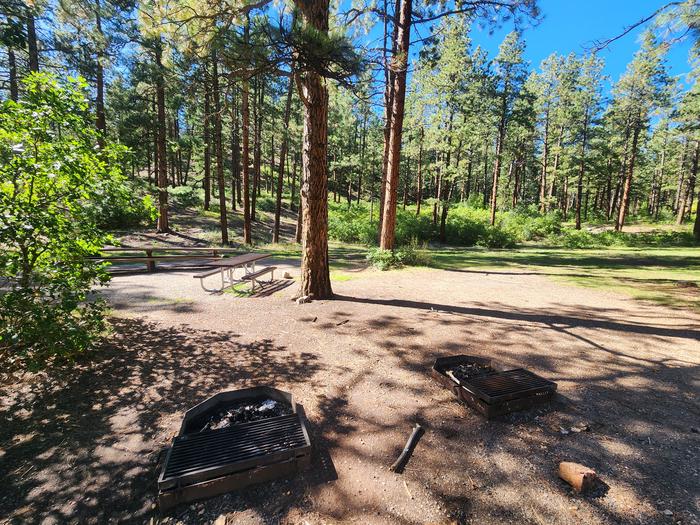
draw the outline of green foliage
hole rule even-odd
[[[0,357],[8,363],[22,361],[38,367],[52,356],[70,357],[86,349],[104,328],[104,304],[89,293],[93,285],[107,282],[108,277],[102,266],[89,260],[109,238],[97,228],[103,217],[101,203],[114,193],[111,189],[121,178],[119,159],[124,149],[107,143],[100,147],[87,104],[84,82],[74,80],[61,85],[48,74],[31,74],[25,81],[25,98],[19,102],[6,101],[0,107],[0,243],[0,269],[3,284],[0,299]]]
[[[374,244],[377,240],[377,227],[376,216],[374,222],[370,222],[369,211],[369,207],[364,204],[349,207],[333,203],[329,203],[329,238],[331,239],[349,243]]]
[[[203,196],[201,195],[201,191],[191,186],[185,185],[172,187],[168,187],[168,194],[172,201],[184,207],[190,207],[199,206],[203,201]]]
[[[553,211],[542,215],[534,204],[529,206],[519,207],[515,210],[501,215],[501,225],[503,229],[509,232],[520,241],[524,241],[541,240],[560,233],[562,217],[559,211]]]
[[[539,240],[558,235],[561,230],[561,216],[557,211],[543,215],[538,212],[536,206],[522,207],[515,210],[498,214],[497,225],[489,226],[489,210],[482,208],[473,208],[467,205],[457,205],[449,209],[445,230],[446,244],[458,246],[483,246],[493,248],[509,248],[526,241]],[[377,220],[370,224],[368,207],[364,205],[354,205],[350,208],[336,204],[329,203],[329,237],[337,241],[372,245],[377,243]],[[439,226],[433,223],[432,214],[422,214],[417,216],[413,210],[397,210],[396,235],[397,246],[405,246],[417,242],[425,243],[437,241],[439,237]],[[431,209],[428,202],[425,209]]]
[[[102,229],[111,230],[132,227],[154,222],[157,216],[157,209],[154,198],[150,194],[142,181],[128,179],[119,173],[112,178],[103,182],[104,193],[102,198],[94,204],[96,208],[98,226]]]
[[[430,256],[420,249],[416,240],[415,240],[395,250],[385,250],[375,247],[369,249],[366,258],[371,265],[380,270],[384,271],[405,266],[425,266],[431,263]]]
[[[583,230],[565,230],[560,235],[550,238],[549,242],[554,245],[580,249],[610,247],[687,247],[696,245],[691,231],[656,231],[636,233],[617,232],[611,230],[598,233],[594,233]]]

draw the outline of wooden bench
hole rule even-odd
[[[254,293],[255,289],[255,285],[258,284],[258,277],[270,273],[271,275],[269,283],[274,280],[274,271],[278,268],[274,266],[269,266],[256,271],[252,273],[245,274],[240,280],[247,280],[251,282],[252,290]]]

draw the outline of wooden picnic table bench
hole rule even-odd
[[[156,262],[160,261],[164,262],[171,261],[196,259],[210,259],[223,257],[225,254],[236,253],[237,249],[214,247],[170,247],[148,246],[109,246],[101,249],[100,252],[107,254],[116,253],[119,255],[110,255],[91,257],[94,260],[109,262],[145,262],[148,271],[153,273],[156,269]],[[135,252],[141,252],[146,255],[129,255]]]
[[[252,289],[254,292],[256,284],[259,284],[259,277],[268,273],[271,273],[271,280],[274,276],[275,265],[256,270],[255,266],[256,262],[265,258],[269,257],[269,254],[249,253],[223,259],[208,262],[205,266],[211,266],[212,270],[207,270],[194,275],[193,278],[200,278],[200,284],[205,291],[212,292],[219,292],[230,286],[247,281],[251,282]],[[221,288],[217,289],[209,289],[204,286],[204,279],[218,273],[221,275]],[[235,273],[237,269],[243,269],[243,275],[239,278],[235,278]]]

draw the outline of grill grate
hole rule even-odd
[[[298,452],[306,453],[309,443],[298,414],[284,416],[232,426],[227,428],[176,437],[167,459],[159,484],[160,489],[179,486],[277,461],[295,457]]]
[[[472,377],[460,383],[489,404],[550,391],[557,386],[553,383],[525,369],[515,369],[507,371]]]
[[[458,399],[474,408],[487,417],[491,418],[519,410],[526,409],[538,404],[545,403],[552,399],[557,389],[556,383],[545,379],[525,369],[517,369],[504,371],[489,359],[465,355],[454,355],[436,359],[431,372],[434,378],[451,391]],[[460,367],[466,369],[485,368],[490,370],[483,374],[471,375],[460,373]]]

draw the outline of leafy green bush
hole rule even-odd
[[[518,241],[516,237],[510,232],[501,228],[488,225],[490,226],[486,226],[484,234],[477,243],[477,245],[492,248],[511,248],[516,246]]]
[[[24,97],[20,102],[6,101],[0,105],[0,267],[0,358],[5,366],[18,363],[40,366],[54,356],[70,357],[87,349],[104,328],[104,303],[90,296],[91,287],[109,280],[103,266],[89,260],[109,238],[97,228],[101,218],[101,207],[111,183],[121,180],[120,161],[124,149],[108,143],[98,147],[98,139],[87,103],[85,82],[70,80],[62,85],[49,75],[32,73],[25,81]]]
[[[397,210],[397,215],[395,233],[395,240],[397,245],[401,246],[409,244],[417,240],[427,242],[438,237],[438,230],[437,226],[433,224],[431,216],[425,215],[416,216],[415,212],[407,210]]]
[[[276,207],[276,201],[274,197],[268,196],[258,196],[256,202],[256,209],[261,211],[270,212],[274,212]]]
[[[369,249],[366,258],[371,265],[383,271],[395,268],[400,268],[404,266],[424,266],[430,264],[430,257],[419,249],[417,241],[413,240],[412,242],[394,250],[385,250],[374,247]]]
[[[514,237],[521,241],[541,240],[560,233],[562,228],[561,224],[562,220],[561,214],[558,210],[543,214],[540,213],[536,205],[520,206],[514,210],[500,214],[500,226]]]
[[[107,181],[100,181],[103,198],[95,204],[96,208],[98,226],[103,229],[112,230],[137,226],[155,221],[157,214],[157,209],[153,197],[149,194],[141,181],[137,180],[130,180],[118,174],[114,178]]]
[[[619,232],[608,230],[597,233],[581,230],[564,230],[560,235],[549,238],[550,244],[564,246],[570,248],[592,248],[616,246],[621,247],[686,247],[695,245],[695,241],[691,231],[655,231],[635,233]]]
[[[175,202],[184,207],[190,207],[199,206],[203,201],[202,195],[201,195],[199,190],[191,186],[185,185],[168,188],[169,197]]]
[[[345,205],[341,205],[334,203],[329,203],[329,238],[343,242],[352,243],[371,244],[376,244],[378,235],[376,222],[370,222],[369,217],[369,207],[363,204],[353,206],[349,208]]]
[[[383,271],[400,267],[401,263],[397,256],[396,252],[391,250],[384,250],[377,247],[373,247],[368,250],[366,257],[367,261],[374,267]]]

